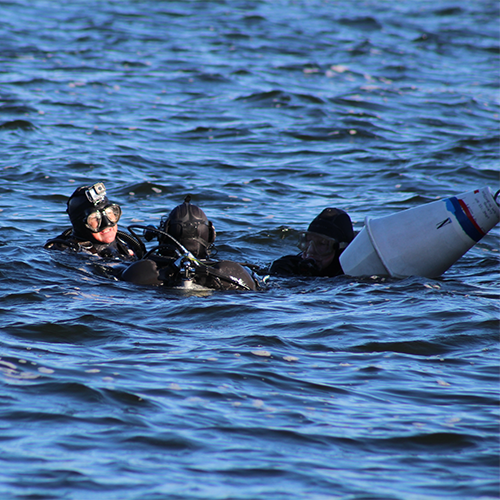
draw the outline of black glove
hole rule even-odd
[[[308,276],[314,276],[318,275],[319,271],[319,267],[316,262],[312,259],[301,259],[298,266],[300,274]]]

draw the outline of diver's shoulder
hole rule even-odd
[[[44,249],[55,250],[66,250],[79,251],[80,249],[79,241],[74,237],[73,233],[72,228],[68,228],[61,233],[57,236],[46,241],[44,245]]]

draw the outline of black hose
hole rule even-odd
[[[500,204],[497,200],[498,195],[500,194],[500,190],[498,190],[495,194],[493,198],[494,198],[494,201],[498,204],[496,205],[500,206]]]
[[[133,232],[132,228],[141,229],[144,231],[152,231],[167,237],[175,243],[180,249],[185,254],[190,255],[190,252],[177,240],[171,235],[166,232],[151,226],[135,225],[131,225],[126,228],[136,237],[138,236]],[[151,254],[151,250],[147,254]],[[154,247],[157,249],[158,247]]]

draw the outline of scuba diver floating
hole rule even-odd
[[[149,241],[156,237],[158,244],[147,252],[142,259],[131,264],[121,275],[121,279],[137,284],[189,288],[195,286],[218,290],[255,290],[259,288],[259,281],[240,263],[225,260],[221,261],[210,260],[210,254],[217,234],[212,223],[198,206],[190,205],[191,198],[189,194],[182,204],[174,208],[169,215],[162,218],[159,227],[134,225],[128,228],[135,237],[134,229],[142,229],[144,238]]]
[[[138,239],[118,229],[117,225],[122,213],[121,208],[118,204],[108,200],[105,186],[101,181],[91,186],[82,186],[76,189],[67,202],[67,210],[72,226],[56,237],[48,240],[43,248],[54,250],[66,250],[99,256],[103,258],[124,261],[134,261],[142,257],[146,250],[144,244]]]
[[[269,274],[284,275],[295,275],[325,277],[331,277],[344,274],[339,261],[340,255],[354,238],[353,226],[349,215],[343,210],[336,208],[326,208],[311,222],[306,232],[302,233],[298,246],[301,250],[300,254],[283,256],[272,263],[269,269]]]

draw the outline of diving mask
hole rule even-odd
[[[338,241],[332,238],[322,235],[318,233],[310,232],[302,233],[297,247],[303,251],[308,251],[309,255],[313,253],[319,256],[326,256],[332,254],[338,246]]]
[[[107,227],[112,227],[117,224],[121,216],[122,211],[118,204],[111,204],[101,209],[91,208],[85,213],[84,221],[87,228],[94,233],[98,233]]]

